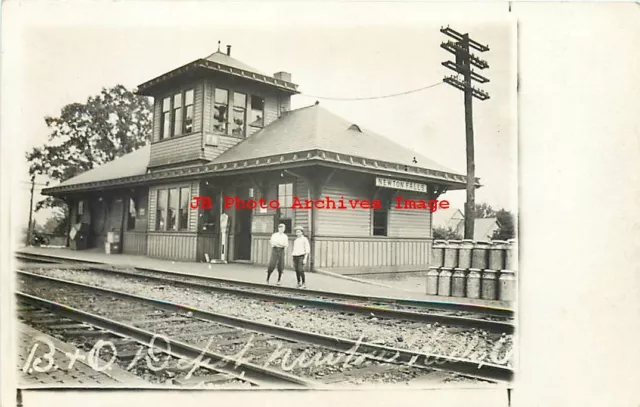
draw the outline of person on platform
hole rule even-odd
[[[298,288],[306,288],[304,269],[310,252],[310,245],[308,239],[304,235],[304,230],[302,226],[298,226],[294,229],[297,237],[294,242],[292,252],[294,268],[295,268]]]
[[[272,251],[270,260],[267,271],[267,285],[269,282],[270,277],[276,266],[278,271],[278,276],[277,285],[280,285],[284,267],[284,255],[285,250],[288,246],[288,237],[285,233],[286,224],[280,223],[278,226],[278,232],[272,234],[270,241],[272,247]]]

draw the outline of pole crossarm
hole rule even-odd
[[[442,65],[458,73],[463,74],[469,69],[464,66],[458,65],[451,61],[442,62]],[[489,82],[489,79],[471,70],[470,73],[472,79],[480,83],[485,83]]]
[[[459,33],[456,31],[448,27],[444,28],[441,28],[440,32],[458,41],[464,41],[464,35]],[[490,50],[488,46],[483,45],[473,40],[469,39],[469,46],[481,52],[485,52]]]
[[[481,59],[474,55],[464,48],[461,44],[450,41],[441,43],[440,47],[453,54],[459,57],[465,57],[468,55],[471,64],[475,66],[480,69],[485,69],[490,68],[488,64],[485,60]]]
[[[443,78],[444,82],[464,92],[467,88],[471,89],[472,96],[478,99],[483,101],[489,99],[490,99],[490,95],[486,92],[475,88],[469,85],[467,85],[462,81],[453,76]]]

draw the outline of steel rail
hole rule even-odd
[[[467,328],[480,328],[491,332],[513,334],[514,326],[508,322],[487,320],[464,317],[423,313],[401,310],[389,309],[373,306],[328,301],[317,299],[294,297],[262,292],[246,291],[242,289],[183,281],[172,278],[145,275],[119,270],[108,269],[91,266],[89,271],[111,274],[115,274],[130,278],[154,280],[159,282],[170,283],[175,286],[193,289],[218,291],[227,294],[278,302],[284,302],[298,305],[370,315],[372,314],[377,317],[407,320],[416,322],[435,323]]]
[[[221,284],[235,285],[263,289],[267,288],[280,290],[285,292],[300,293],[315,295],[320,297],[367,302],[373,302],[386,303],[390,305],[400,305],[414,307],[448,311],[468,312],[504,318],[513,318],[514,314],[513,310],[506,308],[494,307],[471,304],[464,304],[452,302],[396,298],[390,297],[361,295],[348,293],[340,293],[306,289],[302,290],[297,288],[280,286],[274,287],[259,283],[227,279],[173,271],[133,266],[135,270],[145,271],[168,275],[175,277],[186,277],[200,279]],[[82,260],[50,255],[36,254],[21,252],[16,252],[16,258],[19,255],[28,261],[28,256],[65,262],[95,264],[97,269],[100,266],[116,266],[99,262]]]
[[[507,382],[513,380],[513,370],[506,366],[490,363],[481,362],[449,356],[413,351],[358,341],[267,324],[198,309],[188,306],[165,301],[112,290],[22,271],[16,273],[34,278],[105,293],[117,297],[136,300],[170,312],[189,313],[194,317],[204,320],[233,326],[286,339],[317,345],[341,352],[363,354],[374,360],[404,364],[417,367],[456,373],[479,379],[501,382]],[[380,357],[380,355],[394,355],[392,360]]]
[[[130,338],[141,344],[148,346],[153,342],[153,346],[172,356],[185,359],[198,360],[198,367],[203,367],[211,370],[228,374],[231,378],[252,383],[261,386],[269,385],[273,387],[284,388],[317,387],[315,382],[288,373],[259,366],[246,362],[237,363],[232,357],[221,355],[208,350],[199,348],[171,338],[166,342],[162,340],[153,340],[158,336],[151,332],[107,318],[84,311],[56,302],[21,292],[16,292],[16,296],[22,301],[52,310],[55,314],[92,325],[110,332]],[[210,363],[208,359],[212,360],[216,363]]]

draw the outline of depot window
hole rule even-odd
[[[188,230],[189,205],[190,197],[190,189],[188,186],[157,190],[157,196],[156,219],[156,231],[181,231]]]
[[[293,183],[285,183],[283,184],[279,184],[278,187],[279,216],[278,223],[283,223],[286,225],[285,232],[290,233],[292,232],[293,222],[293,210],[291,207],[293,204]]]
[[[246,112],[247,97],[244,93],[234,92],[232,127],[231,126],[232,135],[239,137],[243,137],[245,134]]]
[[[388,236],[388,225],[389,213],[392,203],[392,199],[394,194],[387,190],[383,190],[378,194],[377,199],[381,200],[381,205],[380,209],[372,209],[373,214],[372,218],[372,236]]]
[[[222,133],[227,134],[228,124],[229,91],[228,90],[217,88],[216,87],[214,95],[214,130]]]
[[[185,91],[179,92],[164,98],[162,102],[162,126],[160,139],[164,139],[194,132],[194,90],[190,89]]]
[[[249,125],[253,127],[264,127],[264,106],[265,104],[264,99],[258,96],[252,95],[251,98],[251,105]]]

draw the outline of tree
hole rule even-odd
[[[66,221],[68,214],[68,209],[65,205],[64,209],[56,211],[53,216],[49,217],[43,226],[43,233],[59,236],[64,236],[66,233],[67,224]]]
[[[147,98],[136,95],[121,85],[110,88],[103,88],[100,94],[89,97],[86,103],[72,103],[63,107],[59,117],[45,117],[45,122],[51,130],[48,139],[48,143],[27,153],[27,159],[29,163],[29,175],[46,175],[50,180],[62,182],[79,174],[97,167],[118,157],[131,152],[146,144],[152,129],[151,104]],[[36,203],[36,212],[44,207],[65,208],[64,202],[57,198],[48,197]]]
[[[492,237],[492,240],[507,240],[515,237],[515,216],[505,209],[501,209],[496,212],[496,217],[498,222],[500,226],[498,230],[495,231]]]
[[[496,218],[499,225],[499,229],[495,231],[492,237],[492,240],[507,240],[515,237],[515,224],[514,215],[504,208],[497,210],[493,209],[489,204],[485,203],[476,204],[475,213],[477,219],[484,218]]]
[[[437,227],[433,229],[433,238],[436,240],[461,240],[463,237],[451,228]]]
[[[496,216],[496,212],[489,204],[485,203],[475,204],[475,217],[476,219],[483,218],[492,218]]]

